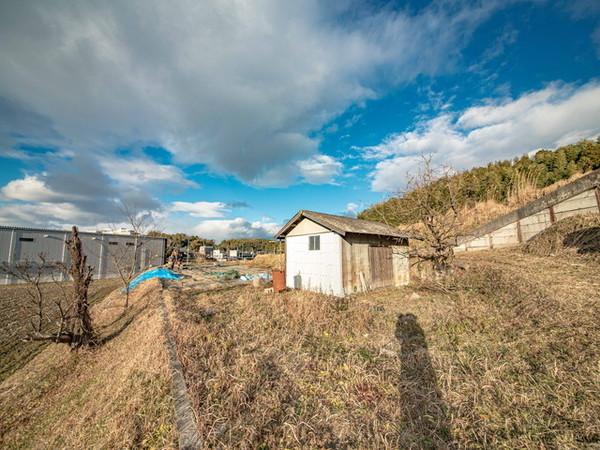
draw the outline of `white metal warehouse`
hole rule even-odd
[[[48,262],[59,262],[69,265],[69,254],[65,241],[71,237],[71,231],[52,230],[18,227],[0,226],[0,264],[5,263],[11,266],[24,261],[37,262],[39,253],[43,253]],[[116,267],[116,263],[127,258],[132,261],[132,249],[135,245],[134,241],[135,235],[114,234],[87,232],[79,232],[88,264],[94,268],[94,279],[117,277],[118,273]],[[166,239],[143,236],[143,245],[138,248],[137,263],[137,271],[153,266],[164,264],[166,245]],[[0,279],[5,284],[11,284],[17,281],[9,275],[1,274]]]
[[[382,223],[361,220],[347,217],[302,210],[295,215],[275,236],[279,239],[285,239],[285,257],[286,287],[309,290],[339,296],[386,286],[398,286],[407,284],[409,280],[408,236],[397,229]]]

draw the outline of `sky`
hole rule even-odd
[[[166,232],[183,232],[209,238],[270,237],[300,209],[350,215],[403,190],[421,155],[430,155],[436,163],[464,169],[600,135],[600,4],[597,0],[545,1],[378,1],[184,0],[72,1],[1,0],[0,11],[0,225],[64,228],[74,224],[88,230],[124,225],[123,206],[152,216],[157,228]]]

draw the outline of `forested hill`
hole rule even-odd
[[[525,155],[519,158],[491,163],[484,167],[477,167],[460,173],[454,176],[460,187],[461,192],[460,199],[464,206],[488,200],[494,200],[500,203],[507,204],[517,189],[522,188],[524,184],[540,189],[569,178],[579,172],[586,172],[600,168],[600,136],[596,141],[586,140],[573,144],[561,147],[555,150],[539,150],[532,156]],[[396,223],[389,223],[393,225],[409,224],[414,222],[409,215],[388,214],[393,210],[399,211],[406,200],[402,197],[394,197],[371,206],[360,213],[357,218],[369,220],[379,220],[383,217],[395,218]]]

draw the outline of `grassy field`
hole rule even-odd
[[[230,282],[207,289],[209,275],[203,271],[171,284],[165,297],[157,281],[146,282],[134,290],[129,310],[123,310],[124,296],[117,290],[93,305],[92,314],[103,344],[93,349],[72,351],[63,345],[49,345],[0,383],[0,448],[174,448],[177,441],[167,355],[159,308],[166,297],[179,354],[203,441],[208,448],[537,448],[584,448],[600,444],[600,262],[570,248],[551,247],[554,257],[533,255],[557,240],[550,233],[528,248],[461,254],[456,273],[443,283],[421,283],[340,299],[304,292],[288,292],[278,295]]]
[[[33,313],[26,291],[27,287],[22,284],[0,285],[0,383],[13,372],[24,365],[43,349],[48,344],[40,342],[22,342],[23,336],[31,330],[29,318]],[[120,286],[120,281],[116,279],[108,279],[104,280],[95,280],[90,287],[89,301],[93,304],[103,299],[112,291]],[[44,283],[42,287],[45,297],[49,299],[62,294],[61,289],[54,283]]]
[[[518,250],[463,255],[459,262],[465,269],[443,284],[426,284],[358,296],[345,301],[307,293],[290,292],[276,297],[245,286],[212,293],[179,292],[173,307],[177,345],[198,419],[198,428],[208,447],[231,448],[580,448],[600,441],[600,289],[599,264],[576,257],[558,259],[533,256]]]
[[[29,448],[68,448],[79,449],[102,448],[176,448],[176,440],[168,363],[159,311],[161,295],[160,283],[151,280],[136,288],[130,299],[130,308],[124,313],[124,295],[115,291],[92,308],[92,316],[98,332],[105,342],[97,348],[73,351],[65,345],[49,345],[22,368],[16,371],[0,384],[0,448],[22,449]]]

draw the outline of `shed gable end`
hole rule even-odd
[[[306,218],[303,218],[288,234],[288,236],[296,236],[312,234],[326,233],[330,231],[322,226]]]

